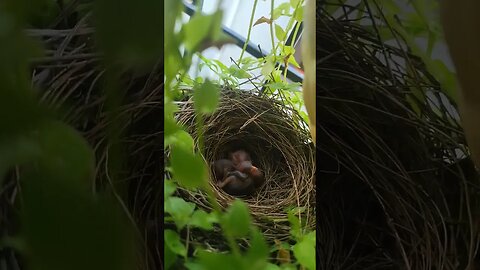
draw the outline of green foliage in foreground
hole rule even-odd
[[[165,256],[167,269],[173,269],[180,264],[190,269],[297,269],[301,266],[307,269],[315,269],[315,231],[309,232],[299,223],[296,210],[291,210],[289,220],[292,225],[291,240],[295,245],[283,244],[282,252],[294,253],[295,260],[280,264],[269,259],[271,253],[278,251],[277,247],[268,245],[259,229],[253,225],[248,206],[241,200],[235,200],[224,212],[220,207],[209,184],[207,167],[201,156],[202,148],[202,140],[203,118],[216,110],[220,94],[219,85],[223,84],[236,89],[242,80],[252,80],[250,72],[255,69],[260,69],[264,77],[257,85],[265,85],[270,93],[281,93],[284,98],[288,97],[295,109],[301,110],[303,103],[298,90],[299,84],[288,83],[276,63],[291,63],[298,66],[293,57],[294,49],[285,45],[286,34],[294,29],[294,22],[302,20],[303,1],[291,1],[274,8],[272,3],[271,18],[258,23],[268,23],[271,27],[273,50],[265,59],[255,59],[241,55],[237,62],[228,67],[219,61],[203,57],[201,52],[210,46],[229,43],[220,33],[222,11],[217,11],[209,15],[197,13],[175,33],[173,29],[181,14],[182,6],[181,1],[167,1],[166,30],[165,63],[166,80],[165,103],[165,146],[170,154],[170,163],[167,169],[173,180],[165,180],[165,222],[175,224],[174,228],[165,231]],[[174,120],[174,115],[178,108],[174,101],[185,88],[193,91],[194,106],[197,115],[198,145],[194,145],[192,137]],[[229,252],[219,252],[200,246],[192,246],[189,237],[189,233],[193,228],[211,232],[220,230],[229,247]],[[207,195],[213,209],[211,212],[206,212],[190,202],[184,200],[176,195],[175,191],[179,186],[193,190],[199,189]],[[194,54],[202,60],[200,68],[207,67],[219,76],[219,80],[213,82],[200,77],[190,78],[188,74]],[[286,30],[274,23],[279,16],[287,16],[291,18]],[[247,239],[250,245],[248,249],[243,251],[237,243],[237,239]],[[250,23],[250,31],[253,26],[253,16],[256,6],[255,2]],[[180,51],[181,45],[186,47],[185,53]]]
[[[7,0],[0,4],[0,166],[2,190],[8,180],[12,185],[12,171],[16,171],[19,179],[13,203],[17,212],[9,214],[9,220],[0,222],[20,223],[20,230],[13,235],[0,235],[0,249],[10,248],[20,253],[26,269],[47,270],[122,269],[129,270],[143,267],[138,258],[139,240],[135,228],[120,203],[121,199],[111,195],[116,193],[115,187],[107,187],[105,192],[94,193],[95,162],[93,150],[78,132],[60,121],[59,113],[48,108],[40,102],[36,89],[32,89],[30,65],[33,57],[42,56],[43,52],[39,43],[27,38],[24,28],[46,28],[53,24],[52,20],[58,17],[65,9],[60,4],[71,5],[73,1],[27,1]],[[141,6],[131,1],[119,1],[99,0],[94,3],[82,0],[82,5],[76,5],[79,9],[70,12],[79,16],[85,15],[84,10],[95,10],[91,16],[99,30],[97,38],[106,56],[106,63],[115,59],[115,63],[109,62],[110,66],[137,67],[142,66],[163,55],[163,2],[145,0]],[[107,91],[109,100],[119,91]],[[124,16],[127,12],[130,19],[127,26]],[[115,102],[110,102],[110,109],[115,109]],[[112,167],[111,172],[121,169]]]
[[[296,215],[299,209],[294,209],[289,212],[289,219],[292,226],[291,230],[292,240],[296,243],[292,245],[285,243],[283,250],[288,252],[292,252],[297,261],[278,265],[268,259],[271,252],[278,250],[274,247],[269,247],[260,231],[252,223],[251,217],[247,206],[243,201],[238,199],[232,203],[228,209],[224,212],[213,211],[209,213],[199,208],[194,204],[174,195],[178,185],[173,180],[166,180],[164,186],[166,222],[175,224],[176,230],[168,229],[164,232],[165,244],[165,265],[167,269],[179,263],[183,263],[188,269],[228,269],[236,269],[240,270],[247,269],[298,269],[299,264],[309,269],[315,269],[315,231],[306,232]],[[210,232],[220,227],[226,238],[230,239],[232,252],[220,253],[197,246],[189,247],[188,239],[180,235],[195,228]],[[248,239],[250,246],[247,251],[240,251],[236,243],[231,240]]]

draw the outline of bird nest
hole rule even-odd
[[[204,158],[209,163],[227,157],[230,152],[242,148],[251,154],[253,164],[261,169],[265,175],[265,183],[253,196],[241,198],[246,202],[257,225],[262,228],[267,239],[284,239],[288,237],[290,228],[287,215],[287,208],[300,207],[305,208],[302,217],[309,228],[315,227],[315,170],[314,147],[310,139],[307,125],[296,111],[277,98],[246,91],[223,90],[218,109],[212,115],[205,118],[203,134],[204,146]],[[190,100],[183,105],[177,116],[178,120],[194,138],[198,138],[193,102]],[[212,173],[210,183],[220,204],[225,208],[236,198],[224,192],[216,184]],[[210,206],[205,194],[199,191],[184,191],[186,197],[207,210]]]
[[[454,101],[444,94],[439,83],[429,74],[420,58],[412,54],[400,34],[389,26],[379,7],[381,1],[364,0],[357,6],[326,4],[317,6],[317,109],[319,115],[317,137],[319,151],[317,158],[319,168],[318,211],[321,215],[319,219],[317,244],[320,260],[319,269],[471,269],[479,239],[477,226],[479,197],[478,188],[478,175],[469,157]],[[378,28],[380,24],[391,31],[391,40],[383,40]],[[334,17],[328,11],[333,7],[338,9]],[[358,14],[363,14],[359,23]]]

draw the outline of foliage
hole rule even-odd
[[[165,232],[165,252],[167,269],[179,264],[191,269],[290,269],[300,264],[309,269],[314,269],[315,255],[314,248],[315,232],[304,232],[299,222],[292,240],[297,243],[289,248],[298,259],[298,262],[289,262],[279,266],[268,260],[270,250],[261,232],[252,223],[248,207],[243,201],[237,200],[223,213],[214,196],[211,187],[207,184],[208,172],[207,167],[201,156],[202,150],[202,141],[203,117],[214,112],[218,105],[221,84],[236,88],[241,84],[239,80],[246,79],[253,82],[251,72],[259,69],[265,78],[253,84],[257,86],[265,86],[270,93],[280,92],[298,109],[302,109],[302,101],[298,90],[299,84],[291,84],[286,82],[285,74],[281,74],[279,63],[298,65],[293,57],[294,49],[286,44],[287,33],[293,30],[298,35],[299,24],[294,27],[294,22],[302,22],[302,10],[303,0],[291,1],[274,8],[273,0],[270,19],[263,19],[262,23],[270,23],[272,42],[274,50],[262,60],[243,56],[244,49],[239,59],[229,66],[217,60],[204,58],[201,54],[203,50],[211,46],[221,46],[226,39],[220,34],[222,14],[220,10],[208,15],[197,12],[187,23],[181,25],[179,20],[182,9],[181,1],[166,1],[166,31],[165,60],[166,85],[165,96],[165,148],[169,151],[170,163],[167,169],[172,180],[165,180],[165,222],[175,223],[175,229],[170,229]],[[193,138],[174,120],[174,114],[178,109],[174,102],[183,90],[188,91],[193,88],[194,105],[197,116],[197,129],[200,136],[197,146],[193,144]],[[221,253],[201,247],[191,247],[189,240],[189,231],[195,229],[209,231],[220,230],[227,241],[230,251],[226,253]],[[176,191],[180,187],[190,189],[200,189],[207,193],[214,210],[209,214],[193,204],[182,199]],[[189,78],[188,73],[195,54],[201,59],[200,69],[207,67],[218,75],[218,80],[209,81],[201,77]],[[279,16],[290,16],[290,21],[284,30],[274,22]],[[240,239],[248,239],[250,245],[246,250],[242,250],[236,241]],[[255,1],[250,22],[250,31],[253,26],[253,19],[256,3]],[[180,24],[179,30],[175,31],[175,24]],[[292,214],[292,223],[296,222],[295,215]],[[185,48],[182,55],[181,47]],[[177,139],[180,134],[183,139]]]
[[[116,186],[106,187],[104,191],[94,193],[95,163],[93,149],[78,132],[61,121],[61,112],[53,109],[41,102],[30,78],[33,57],[41,57],[44,53],[38,42],[27,38],[24,28],[70,27],[67,20],[55,23],[51,20],[62,16],[73,1],[28,1],[3,1],[0,7],[0,88],[0,166],[2,193],[5,184],[13,185],[16,189],[11,201],[18,215],[12,215],[12,220],[0,220],[2,248],[11,248],[20,253],[28,269],[135,269],[143,266],[138,261],[138,236],[121,203],[122,198],[117,197]],[[162,20],[163,3],[156,1],[147,1],[141,5],[128,1],[113,2],[106,0],[84,2],[82,7],[89,11],[94,10],[92,16],[98,30],[97,40],[109,66],[105,89],[109,100],[105,113],[111,115],[120,103],[117,99],[120,93],[113,82],[118,74],[114,69],[118,65],[127,68],[146,66],[163,54],[163,24]],[[4,222],[20,223],[20,231],[8,232],[3,230]],[[111,167],[113,181],[117,180],[114,172],[121,168]],[[84,10],[74,10],[72,14],[83,15]],[[126,25],[125,14],[131,18]],[[115,126],[109,128],[115,134]],[[117,138],[112,135],[110,143]]]
[[[188,31],[193,23],[197,29],[201,25],[207,29],[213,21],[220,30],[220,21],[216,15],[194,15],[185,27],[185,46],[189,55],[184,61],[190,63],[192,54],[196,55],[201,60],[198,71],[208,68],[219,78],[214,83],[227,85],[234,89],[246,83],[250,83],[254,87],[258,89],[265,87],[264,91],[282,99],[300,112],[304,112],[303,105],[303,99],[294,98],[297,94],[290,92],[299,92],[301,84],[288,82],[286,77],[287,69],[282,73],[281,68],[290,65],[300,68],[294,56],[295,50],[292,45],[287,45],[288,34],[293,32],[293,41],[299,36],[300,24],[303,19],[304,0],[293,0],[274,7],[273,2],[270,14],[255,15],[257,1],[254,1],[247,38],[239,59],[231,59],[233,63],[228,66],[215,59],[208,59],[202,55],[202,50],[208,48],[204,46],[199,49],[187,45],[191,43],[199,43],[203,38],[203,44],[220,46],[229,42],[217,44],[214,41],[223,40],[220,34],[216,33],[210,37],[206,31]],[[262,59],[249,56],[244,56],[246,45],[250,39],[250,34],[258,24],[266,24],[270,26],[272,49]],[[203,82],[203,77],[189,78],[185,71],[177,82],[182,87],[193,87],[196,82]],[[287,25],[284,29],[274,21],[281,17],[289,17]],[[303,117],[308,118],[307,113],[301,113]],[[254,73],[260,73],[260,76],[255,76]],[[196,17],[202,17],[201,21]]]

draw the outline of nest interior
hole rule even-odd
[[[251,154],[253,164],[261,169],[265,175],[265,183],[253,196],[242,198],[248,205],[257,225],[262,228],[268,240],[288,238],[290,228],[288,224],[286,209],[292,207],[304,207],[305,211],[301,217],[310,228],[315,227],[315,182],[314,175],[315,171],[314,148],[309,136],[308,128],[297,112],[286,105],[278,99],[264,95],[260,95],[256,92],[224,89],[217,109],[212,115],[205,118],[203,134],[204,142],[204,158],[209,163],[219,159],[228,157],[228,153],[242,148]],[[198,138],[195,122],[195,110],[191,100],[184,103],[177,117],[179,121],[194,138]],[[218,188],[212,176],[210,182],[221,205],[226,206],[235,198]],[[204,208],[209,209],[209,204],[205,196],[200,192],[185,191],[189,198]]]

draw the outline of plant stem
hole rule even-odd
[[[274,4],[274,0],[271,0],[271,9],[270,26],[270,32],[272,45],[272,49],[271,53],[272,53],[272,51],[274,56],[276,52],[274,50],[275,46],[274,39],[273,20]]]
[[[203,116],[199,113],[197,113],[196,121],[196,125],[198,137],[198,148],[201,154],[202,153],[203,153],[204,148],[203,145],[203,131],[204,133],[203,124]]]
[[[214,211],[218,213],[220,217],[222,213],[221,208],[210,185],[207,182],[205,185],[205,189],[207,193],[208,199],[213,208]],[[241,256],[240,251],[236,243],[234,238],[223,225],[221,221],[220,224],[222,229],[232,251],[235,256],[239,258]],[[202,154],[204,149],[203,144],[203,116],[198,112],[196,119],[197,119],[196,124],[197,131],[198,137],[198,146]]]
[[[301,24],[302,23],[298,22],[295,28],[292,39],[292,48],[294,45],[294,43],[300,27]],[[301,2],[303,2],[302,0]]]
[[[282,52],[284,51],[287,35],[290,30],[292,27],[295,20],[295,16],[298,11],[299,7],[301,7],[304,1],[300,0],[296,5],[285,30],[286,36],[285,34],[285,39],[282,43]],[[300,23],[297,23],[297,24],[294,31],[292,39],[292,47],[299,29]],[[288,80],[287,79],[288,66],[288,62],[287,61],[283,64],[285,64],[284,77],[284,81]],[[292,55],[288,57],[293,57],[293,55]],[[276,45],[280,45],[280,43]]]
[[[253,8],[251,14],[249,27],[247,35],[247,38],[244,44],[242,51],[240,55],[238,63],[239,62],[241,65],[241,61],[243,57],[243,55],[246,50],[247,45],[250,39],[250,36],[252,28],[254,16],[256,8],[258,1],[259,0],[255,0],[254,3]]]
[[[234,255],[238,258],[241,256],[240,251],[237,244],[236,243],[234,237],[228,231],[224,226],[220,220],[220,224],[231,249]],[[217,212],[220,217],[222,213],[221,208],[218,202],[215,197],[214,193],[210,185],[207,185],[206,188],[207,196],[209,201],[212,206],[214,211]]]

